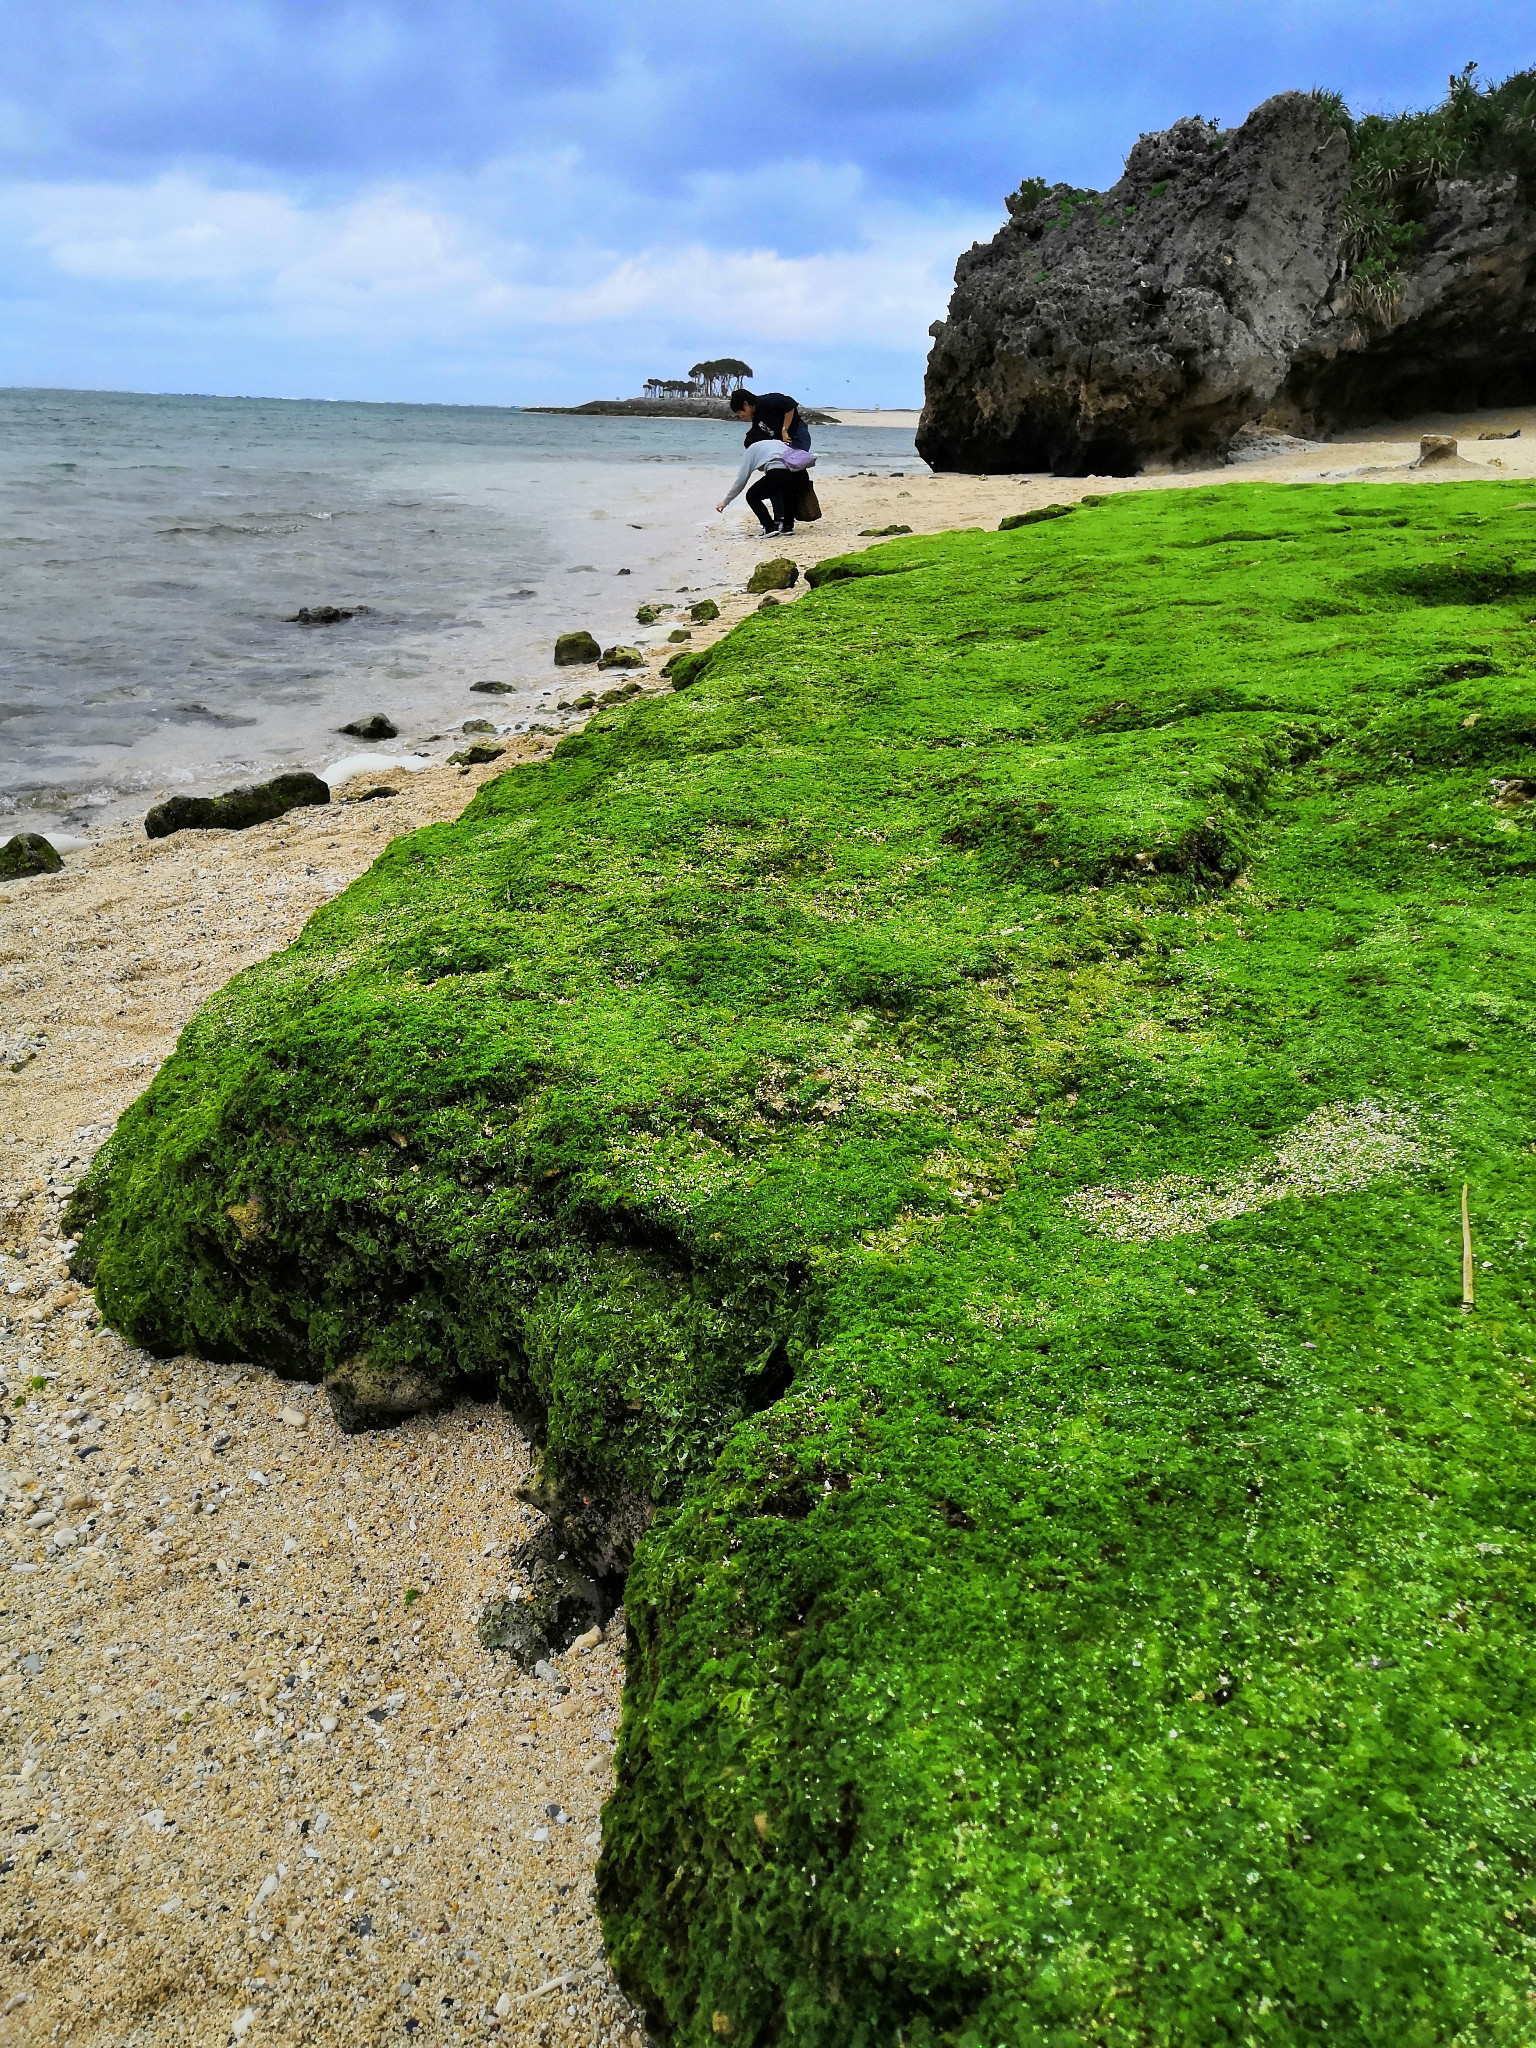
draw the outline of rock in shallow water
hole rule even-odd
[[[312,626],[330,625],[346,621],[368,612],[370,608],[364,605],[342,608],[331,605],[321,605],[314,607],[301,607],[297,613],[288,617],[284,622]]]
[[[145,834],[152,839],[162,838],[184,829],[242,830],[280,816],[293,808],[330,803],[330,787],[320,778],[308,772],[293,772],[276,777],[265,783],[237,788],[212,798],[174,797],[151,808],[145,819]]]
[[[387,740],[398,736],[398,728],[386,715],[377,713],[354,720],[339,729],[343,734],[367,741]]]

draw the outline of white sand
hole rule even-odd
[[[853,427],[888,427],[914,433],[920,418],[919,409],[852,409],[827,407],[812,409],[826,411],[838,424]]]

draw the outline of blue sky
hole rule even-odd
[[[630,0],[0,0],[0,383],[512,404],[626,394],[703,356],[732,353],[809,401],[898,404],[919,400],[928,323],[943,313],[956,254],[1002,222],[1002,195],[1028,174],[1105,186],[1138,134],[1194,112],[1233,124],[1271,91],[1330,84],[1359,110],[1429,103],[1469,58],[1493,78],[1536,63],[1536,22],[1528,1],[1216,0],[785,0],[767,9]]]

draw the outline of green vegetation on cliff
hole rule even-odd
[[[283,955],[242,975],[195,1020],[76,1198],[106,1315],[135,1339],[326,1375],[347,1417],[397,1413],[474,1379],[547,1416],[546,1477],[593,1560],[655,1510],[629,1573],[630,1682],[599,1885],[611,1954],[664,2033],[684,2042],[1147,2048],[1326,2040],[1359,2048],[1530,2043],[1536,1848],[1529,1525],[1536,1333],[1526,1269],[1536,1158],[1532,908],[1536,842],[1536,511],[1513,486],[1359,486],[1132,493],[1020,531],[904,540],[822,568],[814,590],[678,664],[685,694],[604,713],[549,761],[490,783],[460,821],[398,842]],[[1478,1308],[1460,1309],[1461,1182],[1478,1232]]]
[[[1536,71],[1528,70],[1486,87],[1478,82],[1475,62],[1450,78],[1446,99],[1433,109],[1352,117],[1339,94],[1321,95],[1350,138],[1352,164],[1350,194],[1344,222],[1344,254],[1349,264],[1352,299],[1359,310],[1389,318],[1400,297],[1406,269],[1424,242],[1438,181],[1461,177],[1516,177],[1527,194],[1536,189]]]

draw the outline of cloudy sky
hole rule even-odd
[[[1273,90],[1330,84],[1359,109],[1427,104],[1469,58],[1493,78],[1536,63],[1536,16],[1522,0],[804,0],[758,8],[641,0],[0,0],[0,384],[504,403],[626,394],[701,357],[731,352],[810,401],[897,404],[919,399],[928,323],[943,312],[956,253],[1003,220],[1002,195],[1028,174],[1104,186],[1138,134],[1191,112],[1234,122]]]

